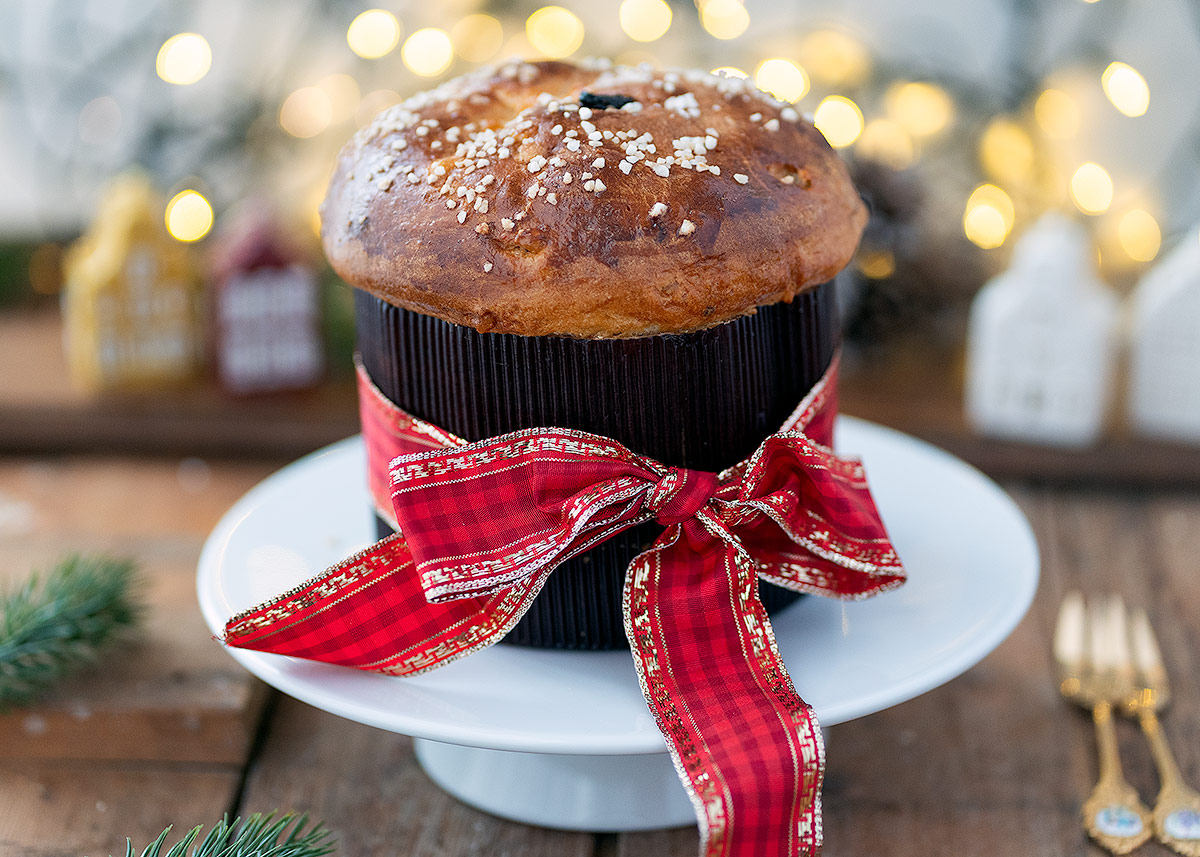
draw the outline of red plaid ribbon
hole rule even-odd
[[[865,597],[901,584],[905,576],[867,488],[861,463],[836,456],[828,447],[834,414],[836,361],[776,435],[769,436],[749,459],[719,474],[665,466],[602,436],[558,428],[530,429],[470,444],[398,409],[359,371],[363,426],[376,502],[391,506],[401,530],[301,586],[228,621],[227,644],[399,675],[422,673],[500,640],[521,617],[557,564],[630,527],[654,518],[665,531],[628,566],[623,601],[625,625],[641,687],[697,812],[705,857],[765,857],[819,854],[822,836],[820,806],[824,746],[812,709],[798,696],[785,669],[757,589],[758,577],[789,589],[850,599]]]

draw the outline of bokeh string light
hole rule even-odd
[[[620,25],[625,34],[638,42],[653,42],[665,35],[670,27],[673,16],[670,6],[663,0],[622,0],[618,12]]]
[[[1117,231],[1118,239],[1121,247],[1132,261],[1144,263],[1152,261],[1157,255],[1161,246],[1162,236],[1158,222],[1150,213],[1142,209],[1132,209],[1124,214],[1118,222]]]
[[[1149,108],[1150,94],[1148,85],[1141,73],[1126,63],[1115,61],[1107,66],[1101,77],[1102,89],[1109,100],[1124,116],[1137,117],[1144,115]]]
[[[991,119],[980,138],[978,147],[980,162],[986,174],[994,179],[1015,184],[1031,181],[1035,175],[1036,151],[1034,142],[1022,124],[1006,115]]]
[[[212,65],[212,52],[208,41],[200,34],[187,32],[174,35],[165,41],[158,52],[156,59],[156,72],[161,79],[169,83],[181,86],[195,84],[206,76]]]
[[[916,153],[912,138],[902,125],[892,120],[884,118],[877,118],[867,122],[857,142],[856,151],[865,158],[882,164],[896,171],[906,170],[915,163]]]
[[[526,19],[526,35],[532,47],[547,58],[563,58],[574,54],[582,44],[584,36],[584,27],[582,21],[572,12],[560,6],[549,6],[538,9]]]
[[[304,139],[316,136],[328,128],[333,121],[334,109],[329,94],[319,87],[311,86],[301,88],[291,93],[284,101],[280,109],[278,119],[280,126],[291,136]]]
[[[700,18],[703,28],[713,37],[724,40],[736,39],[746,31],[750,23],[750,16],[739,0],[700,0]]]
[[[780,100],[795,103],[808,93],[810,86],[808,75],[803,68],[786,58],[776,57],[764,60],[758,67],[755,74],[755,84],[761,90],[770,94]]]
[[[1056,88],[1048,88],[1041,92],[1035,103],[1034,110],[1035,119],[1043,132],[1052,139],[1063,140],[1073,137],[1078,131],[1082,121],[1079,108],[1074,99],[1065,92]]]
[[[329,99],[330,111],[330,124],[345,121],[353,117],[361,101],[361,93],[356,79],[350,75],[343,73],[336,73],[327,76],[317,83],[316,87],[323,91]]]
[[[435,77],[446,71],[453,62],[454,52],[452,40],[446,31],[433,27],[428,27],[416,31],[406,39],[401,49],[402,60],[407,68],[416,74],[425,77]]]
[[[963,217],[963,226],[966,237],[973,243],[983,249],[994,249],[1004,244],[1015,224],[1015,208],[1011,199],[1005,191],[993,184],[982,184],[975,188],[968,200]]]
[[[829,95],[821,101],[814,112],[813,121],[833,148],[844,148],[853,144],[860,136],[864,128],[864,120],[862,112],[855,102],[845,97],[837,95]]]
[[[857,258],[855,266],[857,270],[869,279],[880,280],[890,278],[896,272],[896,262],[894,253],[887,249],[868,249],[861,252]]]
[[[165,223],[168,231],[172,237],[179,241],[187,243],[198,241],[207,235],[211,229],[214,221],[214,216],[212,207],[206,198],[196,190],[186,189],[176,194],[168,203],[165,209]]]
[[[1080,211],[1089,215],[1099,215],[1107,211],[1112,204],[1114,192],[1114,186],[1110,175],[1102,166],[1093,162],[1085,162],[1075,171],[1069,183],[1071,198]]]
[[[885,104],[889,116],[915,137],[931,137],[945,130],[954,118],[954,105],[951,97],[941,86],[926,82],[899,82],[890,86],[885,96]]]
[[[347,30],[346,39],[351,50],[357,55],[365,59],[376,59],[387,55],[396,47],[402,34],[401,24],[394,14],[384,9],[371,9],[361,13],[353,19]]]
[[[826,85],[839,88],[855,87],[864,83],[870,75],[871,59],[866,47],[857,39],[846,33],[828,29],[820,29],[805,35],[799,44],[798,56],[802,66],[808,69],[813,78]]]
[[[483,63],[495,58],[504,45],[504,29],[502,23],[492,15],[478,13],[465,16],[452,26],[450,36],[456,52],[462,59],[472,63]]]

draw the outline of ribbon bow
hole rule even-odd
[[[401,449],[372,487],[378,503],[386,491],[401,530],[296,589],[228,621],[227,644],[399,675],[418,674],[496,642],[519,620],[556,565],[628,527],[653,519],[665,527],[661,535],[629,564],[623,595],[624,622],[642,690],[697,812],[705,857],[765,857],[819,854],[821,841],[820,798],[824,748],[815,715],[793,688],[756,589],[758,577],[790,589],[848,598],[864,597],[901,584],[905,577],[867,487],[860,463],[839,457],[817,440],[831,433],[834,365],[779,432],[767,438],[749,459],[719,474],[666,466],[604,437],[563,428],[530,429],[470,444],[405,413],[383,398],[360,368],[364,431],[371,459]]]

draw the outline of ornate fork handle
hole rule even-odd
[[[1110,702],[1102,700],[1094,704],[1093,714],[1099,754],[1099,780],[1083,807],[1084,826],[1095,841],[1114,854],[1127,854],[1145,842],[1151,836],[1151,813],[1141,802],[1136,792],[1128,783],[1122,774],[1113,719],[1113,708]]]
[[[1139,711],[1138,718],[1155,760],[1160,780],[1160,790],[1153,812],[1154,831],[1159,840],[1186,857],[1200,857],[1200,795],[1185,784],[1155,712],[1147,708]]]

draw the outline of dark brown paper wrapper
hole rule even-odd
[[[555,426],[587,431],[613,438],[634,451],[673,466],[717,472],[751,455],[765,437],[777,430],[830,364],[839,336],[833,282],[702,332],[627,339],[591,340],[486,333],[394,306],[358,289],[355,293],[358,346],[367,372],[382,392],[404,410],[471,441],[532,427]],[[623,580],[628,562],[660,534],[662,526],[651,522],[622,532],[557,568],[525,616],[504,640],[522,645],[593,650],[627,647],[621,609]],[[781,609],[799,597],[793,592],[760,582],[760,597],[769,612]],[[381,536],[392,529],[380,520]]]

